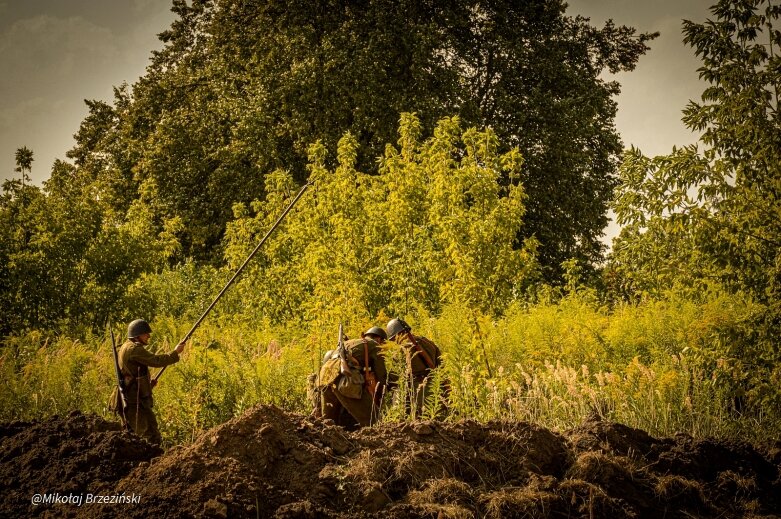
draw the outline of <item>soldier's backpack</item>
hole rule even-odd
[[[320,386],[323,387],[335,384],[336,390],[345,397],[353,399],[360,399],[362,395],[362,390],[364,383],[364,379],[358,369],[351,367],[349,373],[341,374],[341,361],[338,356],[334,356],[324,362],[320,371]]]
[[[351,367],[350,371],[341,375],[336,384],[337,391],[345,397],[353,399],[361,399],[364,383],[364,378],[358,369]]]
[[[340,361],[338,357],[331,357],[325,361],[321,367],[319,379],[319,386],[322,387],[328,386],[335,382],[340,375]]]

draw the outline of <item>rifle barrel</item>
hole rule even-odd
[[[340,371],[342,374],[350,372],[350,366],[349,362],[347,358],[347,352],[346,347],[344,343],[344,336],[342,323],[340,321],[338,332],[338,345],[337,347],[340,359]]]

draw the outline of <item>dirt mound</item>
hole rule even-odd
[[[76,411],[64,418],[55,416],[43,421],[0,424],[0,488],[5,489],[0,500],[0,517],[18,517],[50,514],[54,516],[73,515],[77,510],[54,504],[32,505],[32,495],[52,492],[61,496],[80,495],[89,492],[98,493],[110,490],[140,462],[162,454],[162,450],[135,436],[123,432],[118,424]]]
[[[150,464],[142,464],[118,484],[116,491],[142,495],[147,506],[137,515],[170,514],[173,509],[182,516],[245,517],[335,517],[379,513],[391,517],[398,516],[397,511],[430,509],[441,501],[477,509],[472,487],[499,488],[506,485],[524,485],[532,473],[560,477],[570,462],[565,439],[546,430],[526,424],[460,422],[456,424],[392,424],[350,433],[328,421],[311,421],[304,417],[287,414],[274,407],[257,407],[242,416],[204,434],[191,445],[170,451]],[[84,511],[93,516],[110,516],[110,511],[94,507]]]
[[[661,440],[619,424],[592,420],[563,435],[527,423],[462,421],[453,423],[426,422],[391,424],[349,432],[328,421],[314,420],[260,405],[241,416],[203,434],[190,445],[175,448],[158,457],[125,461],[136,468],[104,475],[93,472],[85,480],[87,491],[138,496],[141,503],[73,505],[55,505],[61,513],[85,517],[150,517],[240,517],[337,518],[370,517],[398,518],[555,517],[769,517],[781,515],[778,444],[760,451],[747,444],[698,440],[683,436]],[[4,479],[13,476],[6,468],[8,458],[22,471],[21,453],[6,458],[6,440],[47,433],[42,424],[1,426]],[[119,445],[114,452],[100,451],[106,464],[123,449]],[[65,477],[54,475],[50,489],[60,490]],[[30,493],[30,485],[19,485],[25,476],[7,482]],[[98,433],[121,438],[136,438],[114,430]],[[68,460],[96,450],[65,452]],[[66,466],[59,453],[52,451],[50,461]],[[78,415],[67,420],[98,421]],[[47,444],[45,436],[32,442],[36,445]]]
[[[579,479],[595,484],[612,496],[621,497],[637,515],[652,517],[661,513],[668,517],[744,517],[781,516],[781,457],[776,456],[778,445],[759,449],[747,443],[692,438],[681,433],[672,438],[657,439],[640,430],[604,421],[595,420],[587,422],[567,434],[578,457],[568,472],[568,478]]]

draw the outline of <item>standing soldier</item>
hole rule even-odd
[[[119,366],[124,380],[126,403],[125,415],[128,423],[135,433],[145,438],[154,444],[159,445],[162,439],[153,409],[152,388],[156,385],[156,381],[151,381],[149,367],[161,368],[176,363],[185,346],[185,342],[179,343],[171,354],[154,355],[145,348],[148,344],[152,331],[150,325],[144,320],[138,319],[131,322],[128,327],[128,339],[119,350],[118,357]]]
[[[346,341],[344,345],[351,369],[358,369],[363,377],[363,387],[358,398],[344,394],[339,390],[339,381],[345,376],[340,373],[340,354],[335,350],[327,354],[319,375],[320,383],[319,390],[320,396],[321,416],[334,421],[337,425],[346,426],[354,425],[353,419],[361,426],[369,426],[378,420],[383,396],[388,383],[388,374],[380,346],[385,342],[387,335],[381,327],[373,327],[362,334],[362,338]]]
[[[407,408],[413,412],[413,417],[420,417],[426,404],[428,397],[431,393],[431,372],[441,364],[441,353],[437,345],[425,337],[412,334],[411,328],[403,319],[395,318],[389,321],[387,325],[388,340],[394,340],[402,346],[402,350],[406,358],[406,374],[413,398],[408,397]],[[442,384],[445,393],[448,389],[447,382]],[[411,400],[415,400],[415,406],[412,410]],[[444,404],[442,406],[439,411],[444,410]]]

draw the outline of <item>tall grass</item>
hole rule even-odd
[[[446,307],[438,317],[421,314],[409,317],[414,330],[440,344],[445,360],[434,381],[435,392],[444,390],[441,382],[448,381],[449,391],[446,418],[527,420],[558,430],[570,429],[593,415],[643,429],[657,436],[685,432],[698,437],[713,436],[752,440],[779,439],[781,411],[768,405],[735,405],[736,386],[724,385],[720,366],[727,364],[716,336],[731,322],[739,322],[750,309],[738,299],[725,296],[700,304],[677,298],[606,309],[588,293],[576,293],[556,301],[513,307],[499,320],[476,315],[460,307]],[[167,444],[187,442],[201,431],[227,420],[257,403],[269,403],[300,414],[311,411],[306,396],[306,376],[316,370],[324,352],[335,345],[335,325],[273,327],[263,323],[253,328],[242,322],[207,321],[194,336],[180,362],[168,369],[155,390],[155,408]],[[80,340],[63,337],[47,338],[38,332],[7,338],[0,354],[0,375],[5,380],[0,391],[0,420],[28,420],[78,409],[108,416],[105,408],[114,380],[110,343],[106,337],[90,336]],[[169,352],[191,323],[160,317],[153,322],[152,349]],[[408,389],[402,380],[395,397],[388,398],[384,420],[408,420],[403,394]],[[347,333],[356,337],[369,323],[358,323]],[[442,417],[438,410],[427,410],[421,418]],[[403,367],[389,357],[390,367],[400,373]]]

